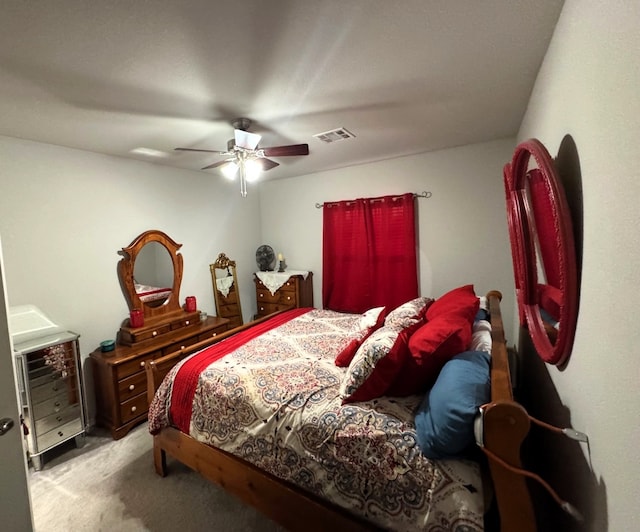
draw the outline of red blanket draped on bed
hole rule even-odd
[[[172,394],[170,412],[173,423],[184,433],[189,434],[192,411],[192,405],[199,377],[202,371],[215,361],[221,358],[253,339],[311,310],[311,308],[300,308],[287,311],[268,320],[243,331],[207,348],[186,360],[178,371],[179,377],[175,381]]]

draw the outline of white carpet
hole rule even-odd
[[[29,479],[36,532],[77,532],[84,531],[135,532],[140,531],[163,532],[219,531],[240,532],[254,531],[277,532],[283,530],[271,521],[188,468],[168,457],[169,473],[164,479],[155,473],[152,455],[152,438],[148,433],[146,424],[141,424],[121,440],[115,441],[105,432],[98,429],[86,437],[84,446],[77,449],[72,441],[44,455],[44,466],[40,472],[30,471]]]

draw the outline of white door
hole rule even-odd
[[[14,532],[33,531],[33,525],[27,476],[27,465],[20,424],[17,389],[15,383],[15,368],[8,326],[8,314],[5,290],[4,266],[0,241],[0,421],[0,433],[9,423],[10,419],[14,425],[0,436],[0,529]]]

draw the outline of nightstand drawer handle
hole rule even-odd
[[[57,416],[56,419],[58,422],[62,421],[62,416]]]
[[[62,431],[58,431],[58,435],[61,437],[65,435],[64,434]]]
[[[185,322],[185,325],[189,325],[190,323],[189,319],[188,321],[187,319]]]
[[[259,294],[262,299],[263,295],[262,292],[261,294]]]
[[[157,331],[153,331],[152,334],[153,337],[157,336],[158,332],[157,334]]]
[[[132,406],[131,409],[132,414],[134,412],[136,412],[137,408],[136,406]]]
[[[184,350],[185,348],[184,344],[183,346],[182,344],[180,347],[180,350]]]
[[[145,361],[141,361],[140,363],[140,367],[144,368],[145,366]]]
[[[290,295],[289,297],[288,295],[287,300],[290,301],[291,299]]]
[[[212,332],[212,337],[218,336],[217,335],[217,334],[215,331],[213,334]]]
[[[129,390],[132,391],[135,389],[135,385],[131,384],[129,387]]]

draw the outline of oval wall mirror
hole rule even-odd
[[[576,253],[570,212],[563,187],[556,173],[553,161],[545,147],[534,138],[517,145],[512,161],[503,168],[507,202],[508,220],[520,321],[528,330],[537,352],[545,362],[558,365],[565,363],[571,353],[577,320],[578,299]]]
[[[164,233],[156,230],[151,230],[143,233],[134,239],[131,244],[118,252],[123,257],[118,264],[118,272],[121,285],[130,309],[141,309],[145,317],[149,318],[180,310],[179,293],[183,270],[183,256],[177,252],[181,246]]]

